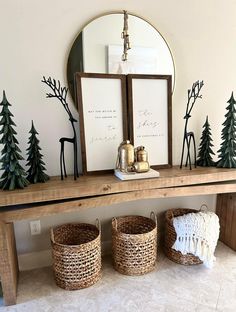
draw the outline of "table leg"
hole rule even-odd
[[[0,274],[4,301],[5,305],[11,305],[16,304],[16,298],[17,288],[18,276],[19,272],[17,255],[16,251],[16,247],[13,223],[5,223],[0,221]]]
[[[220,223],[220,240],[231,248],[236,251],[236,193],[229,193],[227,194],[221,194],[217,195],[217,203],[216,212],[219,217]]]

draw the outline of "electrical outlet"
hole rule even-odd
[[[41,225],[40,220],[33,220],[35,221],[31,221],[30,224],[31,235],[37,235],[41,234]]]

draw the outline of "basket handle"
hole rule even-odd
[[[150,214],[150,219],[152,219],[155,223],[157,226],[157,218],[156,214],[152,211]]]
[[[207,205],[206,204],[202,204],[199,210],[200,212],[202,211],[205,212],[203,211],[208,211],[209,210]],[[206,209],[205,210],[201,208],[205,207]]]
[[[114,225],[116,232],[117,230],[117,219],[118,218],[114,217],[112,219],[112,223],[114,220]]]
[[[171,218],[173,221],[174,215],[173,210],[171,210]]]
[[[55,243],[54,234],[54,232],[52,228],[51,227],[50,233],[51,237],[51,241],[54,243]]]
[[[98,218],[95,220],[95,224],[99,231],[100,234],[101,232],[101,223],[99,219]]]

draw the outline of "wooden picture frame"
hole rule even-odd
[[[79,113],[81,145],[82,157],[83,173],[88,174],[112,172],[115,168],[119,144],[128,138],[127,117],[126,84],[126,78],[124,75],[85,73],[75,73],[75,80],[76,100]]]
[[[132,143],[135,147],[143,145],[148,152],[150,165],[152,169],[168,168],[172,167],[172,85],[172,79],[171,75],[148,75],[130,74],[127,76],[128,86],[128,104],[129,126],[129,136]]]

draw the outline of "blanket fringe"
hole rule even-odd
[[[204,265],[209,268],[212,268],[214,263],[215,259],[214,253],[219,236],[219,220],[218,216],[214,213],[210,212],[200,212],[196,213],[191,213],[181,216],[177,217],[173,219],[173,223],[176,233],[177,237],[175,242],[172,248],[180,252],[184,255],[190,253],[196,256],[198,256],[201,261],[203,261]]]

